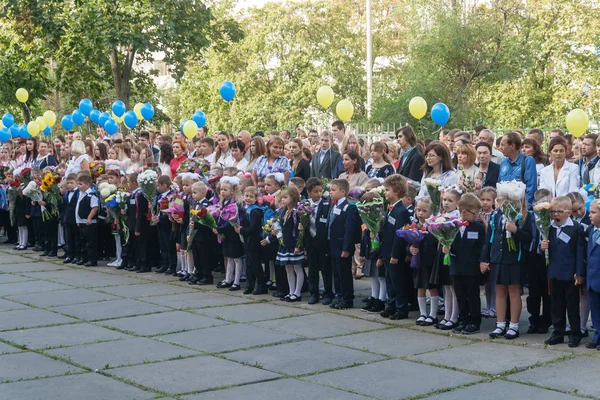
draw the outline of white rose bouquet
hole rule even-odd
[[[501,209],[503,214],[507,221],[514,222],[520,217],[522,217],[522,204],[525,197],[526,189],[525,183],[514,180],[509,182],[501,182],[497,183],[497,201]],[[509,250],[516,251],[516,245],[511,232],[506,231],[506,236]]]
[[[156,172],[152,170],[146,170],[139,174],[137,180],[139,186],[142,194],[146,199],[149,203],[149,207],[153,216],[157,214],[155,214],[154,206],[153,206],[157,196],[157,184],[158,176]]]
[[[427,191],[431,200],[431,211],[433,216],[439,214],[440,207],[441,201],[441,195],[440,191],[441,181],[431,178],[426,178],[424,181]]]

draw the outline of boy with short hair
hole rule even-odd
[[[599,200],[595,198],[590,205],[589,212],[589,218],[591,224],[586,233],[587,245],[586,257],[587,265],[587,280],[586,285],[589,295],[589,301],[591,308],[592,324],[596,329],[591,342],[586,344],[586,348],[591,349],[595,348],[600,350],[600,314],[600,207]]]
[[[70,174],[65,178],[66,191],[63,196],[62,200],[63,206],[63,213],[62,217],[64,226],[66,242],[66,249],[64,263],[79,263],[81,256],[80,237],[76,220],[76,213],[75,211],[79,196],[79,191],[77,187],[77,174]]]
[[[570,217],[572,210],[572,202],[567,196],[560,196],[552,199],[550,211],[551,220],[550,239],[541,241],[541,250],[549,249],[548,277],[550,281],[550,285],[552,308],[552,319],[554,330],[550,338],[544,344],[552,345],[563,343],[566,325],[565,313],[567,313],[572,330],[569,336],[569,347],[577,347],[581,341],[582,333],[576,328],[580,326],[579,302],[579,286],[584,283],[585,269],[584,261],[585,251],[585,239],[583,231],[577,222],[573,222]]]
[[[79,196],[76,203],[75,212],[76,222],[79,228],[80,235],[82,242],[82,256],[78,264],[88,267],[97,266],[98,255],[97,236],[97,215],[99,207],[99,200],[97,196],[91,189],[92,179],[90,175],[79,175],[78,182]]]
[[[216,253],[217,255],[217,238],[213,232],[212,229],[198,222],[194,222],[190,217],[190,228],[188,232],[192,230],[197,230],[192,240],[192,244],[193,258],[195,266],[194,276],[188,282],[188,284],[209,285],[213,285],[213,279],[212,270],[215,266],[217,262]],[[202,182],[197,182],[192,185],[192,201],[191,209],[198,210],[209,207],[212,203],[207,198],[207,186]]]
[[[176,245],[171,235],[172,229],[172,223],[167,215],[160,213],[162,215],[155,215],[152,217],[152,221],[157,227],[158,231],[161,260],[161,268],[154,272],[163,273],[169,275],[176,275],[177,258]],[[172,183],[170,177],[166,175],[161,175],[157,181],[157,190],[159,194],[156,198],[154,206],[158,211],[160,201],[173,193],[170,187]]]
[[[247,279],[244,294],[250,294],[259,295],[268,293],[268,289],[266,285],[266,281],[262,267],[260,257],[263,211],[257,204],[258,191],[256,187],[251,186],[244,189],[244,196],[245,216],[241,225],[235,228],[236,232],[241,233],[244,239],[244,245],[246,256],[246,273]]]
[[[417,196],[417,192],[413,185],[407,185],[406,195],[402,198],[402,202],[405,207],[409,213],[410,217],[413,218],[414,216],[414,205],[415,197]]]

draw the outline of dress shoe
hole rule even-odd
[[[160,268],[155,271],[154,272],[158,274],[161,273],[165,273],[168,269],[168,267],[163,267],[161,268]]]
[[[372,297],[368,297],[365,302],[365,306],[362,307],[361,310],[366,311],[370,309],[373,305],[375,300],[376,299]]]
[[[143,268],[143,269],[141,268],[137,270],[134,272],[139,273],[149,273],[152,271],[149,269]]]
[[[586,343],[585,346],[588,349],[595,349],[599,347],[599,343],[595,342],[591,341],[593,342]]]
[[[463,334],[468,335],[475,334],[480,332],[480,327],[477,325],[473,324],[469,324],[460,332]]]
[[[510,340],[518,338],[520,336],[519,329],[509,328],[504,336],[506,340],[507,339]]]
[[[190,279],[191,277],[191,275],[186,273],[187,274],[183,274],[179,277],[179,281],[186,281]]]
[[[308,304],[313,305],[319,303],[319,297],[317,296],[311,296],[308,301]]]
[[[241,289],[240,285],[233,284],[228,290],[231,291],[237,291]]]
[[[213,280],[214,279],[202,278],[197,281],[198,285],[212,285],[214,283]]]
[[[254,295],[261,295],[268,294],[268,288],[265,286],[260,287],[259,285],[252,293]]]
[[[281,298],[286,296],[286,294],[282,292],[277,291],[273,293],[272,296],[273,297],[277,298]]]
[[[375,299],[375,300],[372,307],[366,311],[368,312],[366,313],[380,313],[385,310],[385,303],[382,301],[378,299]]]
[[[49,255],[50,254],[46,251],[43,252],[38,255],[41,257],[45,257]]]
[[[35,246],[37,247],[34,247],[33,251],[38,252],[44,251],[45,250],[41,247],[39,246]]]
[[[461,333],[466,327],[466,322],[462,321],[460,323],[456,324],[454,328],[452,330],[453,333]]]
[[[117,270],[123,270],[126,268],[123,266],[119,266],[114,268]]]
[[[57,258],[57,254],[53,252],[51,252],[46,256],[49,258]]]
[[[404,311],[397,310],[395,313],[390,316],[390,320],[400,320],[407,319],[408,317],[408,312]]]
[[[585,329],[582,333],[580,337],[583,338],[589,337],[589,333],[588,329]]]
[[[131,266],[130,266],[126,269],[129,271],[135,272],[136,271],[140,269],[137,266],[133,265]]]
[[[543,342],[547,345],[554,345],[564,343],[564,336],[560,336],[552,334],[550,338]]]
[[[568,347],[573,348],[578,347],[582,338],[578,335],[570,335],[568,345]]]
[[[380,313],[380,316],[384,318],[389,318],[396,312],[396,308],[391,306],[387,306],[385,310]]]
[[[243,292],[244,295],[248,295],[252,294],[253,290],[253,288],[245,288]]]
[[[173,269],[168,269],[163,273],[166,275],[177,275],[175,270]]]
[[[76,264],[81,266],[82,265],[86,264],[87,262],[83,260],[79,260]]]
[[[93,267],[98,266],[98,263],[96,262],[88,262],[83,265],[86,267]]]
[[[73,261],[72,259],[71,263],[76,264],[77,264],[82,260],[79,258],[73,258]]]
[[[345,301],[341,301],[337,303],[335,308],[339,310],[349,309],[353,308],[353,304],[349,303],[346,303]]]
[[[332,299],[329,297],[323,297],[322,304],[328,306],[326,305],[330,305],[332,303]]]
[[[74,260],[71,258],[65,258],[63,261],[63,263],[67,264],[72,262]]]
[[[215,287],[220,288],[229,288],[231,287],[233,283],[229,283],[225,281],[222,281]]]

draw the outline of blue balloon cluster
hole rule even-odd
[[[110,118],[104,123],[103,127],[108,135],[114,135],[118,130],[118,125],[116,121],[112,118]]]
[[[74,110],[71,115],[72,117],[72,119],[75,125],[80,126],[84,123],[85,119],[85,115],[78,109],[76,110]]]
[[[221,96],[225,101],[229,102],[233,100],[236,94],[236,89],[234,84],[230,81],[225,81],[221,84],[219,92],[220,91]]]
[[[112,105],[111,109],[114,114],[118,117],[122,117],[126,110],[126,107],[123,101],[119,100],[116,100]]]
[[[61,120],[61,126],[62,126],[64,130],[69,131],[73,128],[74,124],[74,123],[73,119],[71,115],[65,115]]]
[[[82,99],[79,104],[79,111],[85,116],[91,115],[90,114],[93,109],[93,105],[90,99]]]
[[[8,128],[5,127],[0,129],[0,142],[4,143],[8,142],[11,138],[11,135]]]

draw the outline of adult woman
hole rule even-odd
[[[350,185],[350,189],[357,187],[363,187],[369,179],[366,173],[362,171],[360,162],[361,158],[357,152],[353,150],[349,150],[342,156],[343,164],[345,171],[339,175],[339,179],[347,179]]]
[[[429,195],[424,181],[428,178],[432,178],[440,181],[442,186],[447,186],[456,185],[458,182],[458,178],[453,168],[452,162],[448,148],[440,142],[432,142],[425,150],[425,163],[423,166],[423,177],[421,183],[421,188],[417,197],[417,199]]]
[[[538,180],[538,186],[539,186],[541,171],[546,165],[547,161],[546,157],[543,152],[540,145],[536,140],[528,138],[522,141],[521,152],[526,155],[533,157],[536,163],[536,168]]]
[[[265,177],[270,174],[280,172],[284,174],[284,183],[288,183],[290,172],[290,167],[289,160],[283,156],[284,140],[277,136],[270,138],[267,144],[266,154],[258,158],[252,172],[252,178],[255,185],[258,185],[258,178]]]
[[[177,170],[182,162],[187,159],[186,152],[187,148],[185,143],[181,140],[176,140],[172,142],[172,146],[174,157],[170,160],[169,164],[171,172],[171,176],[174,177],[177,175]]]
[[[386,143],[387,148],[387,152],[386,153],[390,159],[391,163],[396,171],[400,164],[400,160],[398,158],[398,147],[397,143],[390,141],[390,142]]]
[[[74,140],[71,144],[71,152],[73,159],[68,163],[66,172],[65,177],[71,174],[76,174],[82,171],[89,171],[89,157],[85,151],[85,147],[84,143],[80,140]]]
[[[107,147],[105,143],[98,143],[94,151],[94,155],[93,159],[97,161],[103,161],[108,159],[108,151]]]
[[[363,151],[358,138],[355,134],[351,133],[347,133],[342,142],[340,153],[342,155],[351,150],[356,152],[360,158],[361,170],[365,170],[366,164],[362,157]],[[333,176],[338,176],[345,171],[343,164],[343,157],[339,157],[337,163]]]
[[[369,178],[384,178],[395,173],[394,167],[391,164],[391,160],[387,154],[387,147],[385,143],[378,141],[380,142],[375,142],[370,146],[371,156],[371,162],[366,167],[366,173]]]
[[[469,192],[473,192],[481,188],[483,183],[483,175],[480,169],[474,165],[476,160],[476,152],[473,146],[469,144],[462,144],[457,147],[455,147],[457,156],[457,174],[459,178],[459,185]]]
[[[570,163],[566,161],[568,144],[564,138],[557,136],[550,140],[548,150],[553,162],[541,170],[539,188],[547,189],[552,193],[554,197],[566,195],[568,193],[578,191],[580,184],[578,169],[577,165]]]
[[[250,143],[250,158],[246,167],[246,171],[252,171],[256,162],[258,158],[266,153],[266,146],[264,140],[260,137],[254,137]]]
[[[161,175],[166,175],[173,179],[171,172],[170,163],[173,158],[174,160],[174,154],[172,145],[167,143],[163,143],[160,147],[160,157],[158,166],[161,172]]]
[[[108,150],[108,157],[105,162],[107,169],[110,167],[125,172],[130,164],[130,160],[124,156],[124,153],[121,146],[117,144]]]
[[[91,160],[92,159],[95,157],[95,145],[93,141],[88,139],[84,140],[85,152]],[[106,159],[107,158],[103,158],[102,161]]]
[[[229,144],[231,153],[233,160],[232,167],[234,167],[241,171],[246,172],[246,169],[248,162],[244,157],[244,153],[245,147],[244,143],[238,139],[234,139]]]
[[[304,147],[301,139],[295,138],[288,142],[289,149],[292,160],[291,166],[294,176],[301,178],[305,181],[310,177],[310,163],[304,159],[303,150]]]
[[[38,147],[38,155],[32,164],[32,168],[42,169],[49,166],[53,166],[54,167],[58,165],[54,156],[48,153],[50,143],[46,140],[40,140]]]
[[[142,153],[142,149],[140,146],[136,146],[131,149],[130,158],[131,162],[129,166],[126,171],[127,174],[135,173],[136,172],[140,169],[141,165],[140,160],[140,154]]]
[[[500,165],[491,161],[492,151],[492,146],[487,142],[483,141],[476,144],[475,148],[477,156],[477,166],[480,170],[482,174],[482,179],[483,183],[482,187],[490,186],[495,188],[498,180],[500,169]]]
[[[217,144],[217,148],[215,154],[215,165],[224,168],[232,166],[233,162],[233,158],[230,151],[229,147],[229,143],[231,139],[230,135],[226,132],[218,132],[216,138]]]
[[[37,139],[35,138],[29,138],[26,142],[26,148],[24,160],[25,163],[33,163],[37,157],[38,155],[38,146]]]

